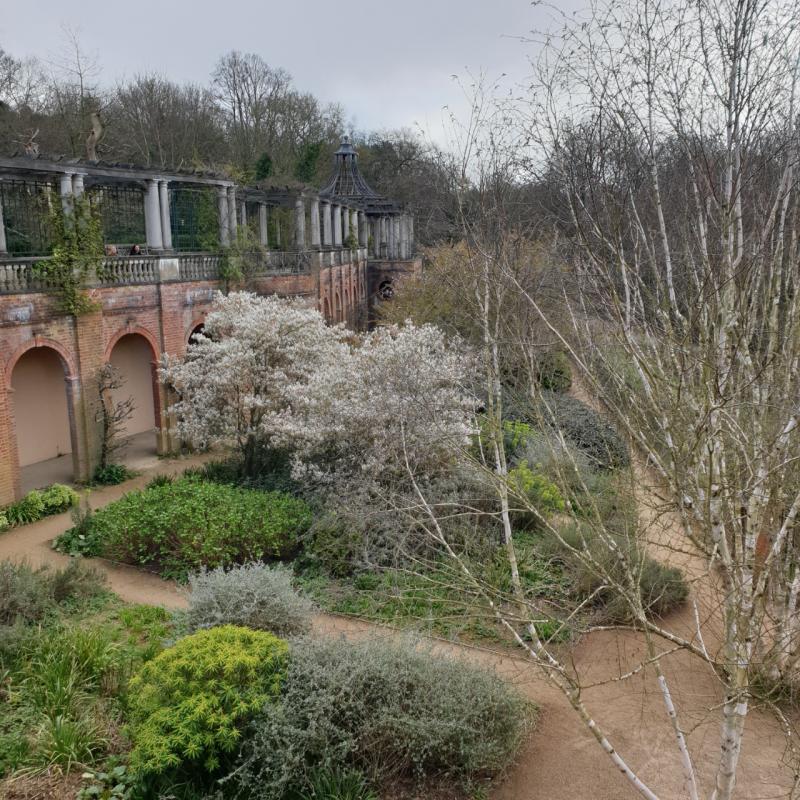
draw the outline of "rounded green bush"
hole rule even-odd
[[[32,490],[25,495],[22,499],[4,509],[4,512],[8,520],[11,525],[22,525],[37,521],[45,514],[45,506],[41,491],[36,490]]]
[[[564,511],[565,503],[557,485],[543,475],[530,469],[527,462],[522,459],[508,474],[509,485],[516,497],[517,503],[522,507],[515,511],[514,515],[520,523],[535,526],[555,513]]]
[[[189,572],[248,562],[285,557],[295,548],[298,538],[308,527],[311,517],[309,506],[298,498],[279,492],[263,492],[186,478],[128,493],[117,501],[94,513],[88,531],[68,531],[56,540],[56,548],[66,552],[105,556],[118,561],[155,567],[166,577],[184,579]]]
[[[79,498],[78,494],[72,488],[62,484],[55,483],[43,490],[41,494],[44,507],[44,514],[56,514],[67,510],[77,505]]]
[[[468,784],[472,780],[498,774],[511,762],[532,721],[532,706],[509,685],[494,674],[464,662],[422,651],[413,640],[392,643],[382,639],[359,641],[303,639],[294,643],[281,703],[268,705],[252,724],[235,777],[244,795],[255,800],[280,800],[289,791],[307,791],[316,771],[342,767],[358,769],[380,783],[399,779],[423,782],[438,780]]]
[[[199,770],[214,774],[231,759],[238,749],[243,726],[267,704],[279,696],[288,663],[288,644],[269,633],[226,625],[197,632],[182,639],[147,663],[130,682],[130,733],[133,744],[130,763],[132,771],[142,780],[161,775],[185,772],[197,780]]]

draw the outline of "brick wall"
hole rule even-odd
[[[97,288],[92,293],[100,305],[99,310],[76,319],[58,313],[55,298],[45,293],[0,295],[0,505],[11,502],[20,492],[11,374],[18,358],[30,347],[51,347],[61,356],[68,388],[70,424],[75,476],[81,480],[89,479],[95,466],[99,449],[98,400],[94,386],[97,370],[107,361],[115,343],[126,334],[142,335],[150,344],[155,362],[165,353],[183,355],[191,333],[203,321],[220,286],[216,281],[195,281]],[[356,328],[366,323],[369,297],[373,294],[372,284],[378,285],[370,275],[366,260],[319,269],[309,274],[264,276],[255,279],[252,289],[260,294],[307,297],[332,322],[345,321]],[[154,383],[154,394],[160,430],[159,450],[165,453],[176,446],[166,412],[170,400],[157,379]]]

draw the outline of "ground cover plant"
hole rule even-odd
[[[0,531],[12,527],[31,523],[50,515],[62,513],[77,505],[79,497],[75,491],[66,485],[55,483],[44,489],[30,491],[20,500],[0,509]]]
[[[205,567],[210,568],[256,560],[277,559],[288,556],[296,547],[298,539],[310,522],[310,510],[304,501],[283,493],[257,491],[199,480],[190,476],[149,486],[142,490],[132,492],[94,513],[89,523],[72,529],[58,538],[54,546],[63,552],[105,557],[155,569],[165,577],[185,579],[189,572]]]

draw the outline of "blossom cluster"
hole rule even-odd
[[[162,374],[179,396],[173,406],[180,435],[196,445],[235,444],[243,448],[255,439],[265,446],[282,448],[292,453],[295,477],[332,483],[340,478],[383,483],[411,471],[434,471],[448,465],[455,448],[463,446],[473,431],[475,401],[469,386],[475,365],[469,353],[459,341],[450,340],[435,326],[390,326],[359,336],[341,326],[328,326],[320,314],[299,300],[239,293],[218,297],[202,332],[190,346],[184,360],[167,363]]]

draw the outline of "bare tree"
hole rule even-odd
[[[631,4],[594,4],[589,17],[546,39],[533,92],[525,113],[526,135],[541,146],[526,162],[533,175],[557,177],[572,233],[565,248],[581,293],[571,306],[572,330],[553,326],[588,381],[657,472],[669,506],[680,520],[683,537],[674,545],[702,555],[709,571],[704,591],[709,609],[720,608],[718,653],[643,621],[646,630],[682,645],[713,665],[724,687],[719,755],[711,798],[725,800],[733,796],[747,715],[754,699],[765,702],[797,687],[799,571],[796,520],[798,510],[800,318],[797,307],[798,227],[796,97],[799,48],[797,3],[745,1],[727,4],[641,1]],[[544,320],[549,314],[533,295],[520,288]]]
[[[127,442],[123,437],[127,422],[132,416],[135,410],[133,397],[116,399],[115,395],[125,386],[125,379],[114,365],[107,363],[98,371],[97,386],[99,398],[99,408],[96,418],[101,427],[99,468],[103,469],[114,463],[114,456],[126,446]]]

